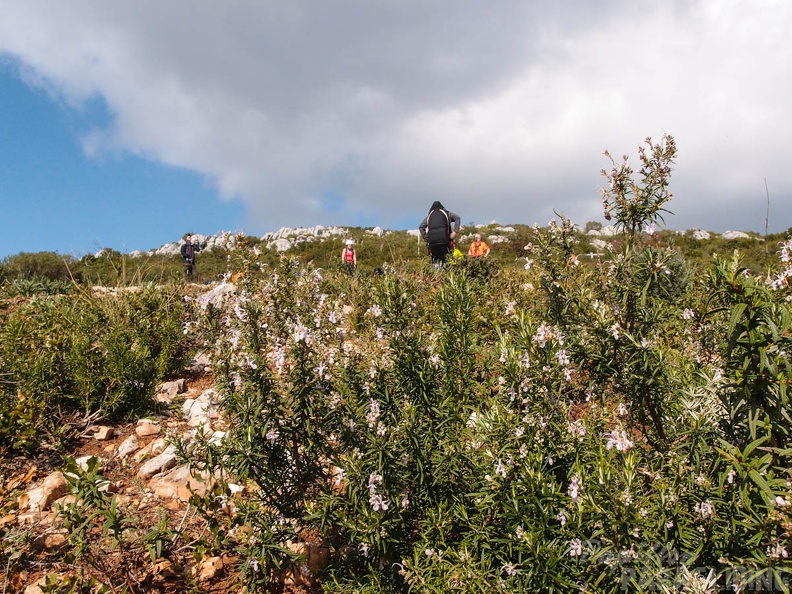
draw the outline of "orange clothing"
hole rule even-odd
[[[474,241],[469,248],[468,254],[473,257],[478,257],[482,256],[486,254],[490,248],[484,241]]]

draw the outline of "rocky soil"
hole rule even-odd
[[[206,483],[191,476],[188,465],[180,463],[169,440],[174,437],[188,438],[199,429],[220,439],[224,430],[212,377],[202,371],[162,385],[156,393],[160,414],[121,426],[89,425],[71,452],[42,452],[35,459],[19,458],[8,461],[0,471],[0,525],[6,533],[3,551],[7,561],[2,592],[32,594],[58,591],[81,592],[85,589],[62,589],[71,580],[84,583],[93,577],[96,592],[116,592],[126,586],[126,592],[172,593],[181,592],[244,592],[238,578],[239,560],[232,551],[209,551],[200,545],[207,533],[207,523],[188,502],[192,492],[205,494]],[[161,554],[152,557],[142,538],[132,538],[122,547],[113,548],[108,534],[101,535],[102,522],[96,522],[84,555],[75,556],[75,547],[64,527],[63,506],[74,500],[63,466],[64,455],[72,455],[83,468],[87,468],[93,456],[99,463],[99,474],[108,480],[98,487],[114,494],[123,515],[134,519],[133,534],[144,535],[167,519]],[[287,575],[282,592],[309,592],[308,586],[297,584]],[[56,589],[47,588],[48,581],[62,584]]]

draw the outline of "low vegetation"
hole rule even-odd
[[[285,575],[301,574],[304,589],[331,592],[644,592],[789,591],[792,526],[790,363],[791,239],[781,236],[751,243],[751,255],[677,235],[645,232],[665,209],[674,148],[667,137],[659,145],[649,142],[640,156],[653,179],[632,181],[632,173],[614,162],[604,204],[623,232],[599,258],[589,258],[590,240],[561,215],[545,227],[518,227],[519,246],[499,243],[490,262],[467,261],[436,272],[409,237],[361,238],[357,248],[373,265],[350,275],[333,265],[340,248],[309,244],[277,259],[255,241],[243,242],[230,254],[233,270],[243,272],[232,293],[193,292],[184,300],[178,284],[98,296],[78,284],[60,295],[10,296],[4,302],[0,358],[2,381],[0,442],[8,454],[56,439],[70,413],[120,419],[144,412],[156,382],[177,372],[194,349],[207,350],[230,429],[220,438],[202,435],[175,444],[194,472],[215,477],[209,492],[190,501],[202,518],[201,531],[184,540],[193,551],[235,554],[238,580],[251,592],[282,591]],[[91,516],[112,546],[125,547],[127,516],[115,509],[112,497],[91,492],[97,478],[74,484],[83,515],[67,515],[75,549],[86,550],[92,533],[80,522]],[[175,527],[162,524],[147,535],[152,559],[177,554],[156,544]],[[18,542],[2,552],[8,571],[16,571],[32,558]],[[82,584],[108,583],[95,562]],[[134,591],[142,586],[127,578],[115,591]]]

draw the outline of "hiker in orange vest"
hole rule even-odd
[[[354,243],[352,239],[347,239],[346,244],[342,252],[341,257],[343,265],[351,272],[356,268],[357,261],[356,260],[356,253],[352,243]]]
[[[490,253],[490,248],[487,243],[481,240],[481,235],[476,233],[475,240],[471,244],[467,253],[474,258],[483,257],[487,257]]]

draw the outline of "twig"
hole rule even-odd
[[[764,182],[766,190],[767,202],[767,207],[765,225],[765,238],[767,238],[768,232],[769,221],[770,199],[768,186],[766,178],[764,178]]]
[[[180,523],[172,540],[175,545],[176,540],[181,537],[182,528],[188,515],[190,511],[191,507],[190,503],[188,502],[184,515]]]

